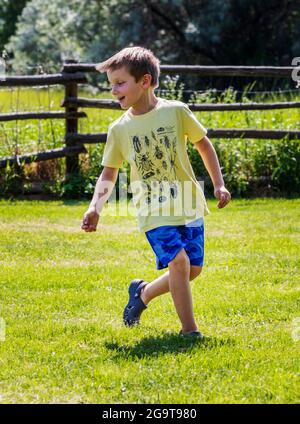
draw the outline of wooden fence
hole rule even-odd
[[[27,76],[20,76],[8,77],[0,81],[0,87],[31,86],[45,86],[61,84],[65,86],[65,96],[61,104],[65,111],[35,112],[0,114],[0,121],[35,119],[65,119],[65,128],[64,147],[45,151],[0,158],[0,168],[6,167],[8,162],[11,165],[15,163],[28,163],[63,157],[66,157],[66,171],[67,175],[78,173],[79,169],[79,154],[86,153],[85,144],[106,142],[107,133],[87,134],[78,134],[78,119],[86,117],[86,113],[78,111],[79,108],[116,109],[121,109],[117,101],[82,98],[78,97],[78,84],[87,83],[86,72],[97,72],[94,64],[64,63],[61,73],[49,75]],[[161,65],[161,73],[172,74],[184,74],[189,73],[201,76],[218,76],[251,77],[290,78],[295,67],[211,66]],[[284,137],[291,139],[300,139],[300,130],[283,130],[231,129],[208,129],[208,138],[243,138],[280,139]],[[300,108],[300,102],[250,103],[210,104],[189,104],[190,110],[195,111],[257,110],[263,110],[293,108]]]

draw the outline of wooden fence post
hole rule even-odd
[[[80,170],[79,163],[79,154],[74,154],[74,155],[66,157],[66,172],[65,179],[68,180],[71,175],[79,174]],[[66,147],[74,145],[73,143],[69,138],[70,134],[78,134],[78,117],[74,118],[66,118],[65,137],[65,143]],[[72,97],[77,99],[78,93],[78,86],[77,82],[70,82],[65,84],[65,98]],[[77,114],[78,108],[76,105],[71,107],[67,105],[65,108],[65,112],[68,113],[72,112]],[[63,63],[72,63],[76,64],[78,62],[74,60],[67,60]]]

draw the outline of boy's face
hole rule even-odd
[[[113,95],[119,102],[122,109],[127,109],[130,107],[135,105],[141,98],[145,91],[150,85],[150,79],[146,77],[142,77],[140,81],[136,82],[134,77],[129,73],[125,66],[115,70],[107,70],[107,77],[111,85],[111,91]]]

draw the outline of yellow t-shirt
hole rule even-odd
[[[209,214],[208,209],[201,185],[197,181],[188,157],[186,146],[187,139],[194,143],[200,140],[207,134],[207,130],[203,127],[190,110],[187,105],[179,101],[158,98],[158,102],[153,110],[141,115],[134,115],[128,110],[118,119],[109,126],[107,139],[101,165],[120,169],[124,160],[130,164],[130,185],[133,196],[133,202],[136,207],[139,229],[142,233],[162,225],[183,225]]]

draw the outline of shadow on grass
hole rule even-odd
[[[133,346],[123,345],[116,343],[105,343],[106,348],[112,351],[114,358],[142,358],[148,356],[157,356],[163,354],[168,354],[170,353],[177,354],[185,352],[197,351],[200,349],[205,350],[209,350],[227,345],[229,346],[235,344],[234,340],[228,338],[226,339],[221,339],[210,337],[205,337],[203,340],[189,337],[183,337],[176,334],[172,334],[168,333],[160,337],[153,336],[142,339]]]

